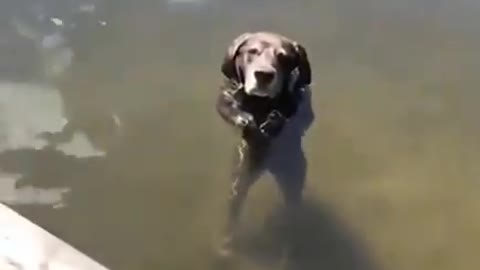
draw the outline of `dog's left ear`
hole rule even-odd
[[[312,78],[310,64],[306,50],[302,45],[295,42],[294,45],[297,56],[297,62],[298,72],[299,70],[297,85],[301,87],[311,84],[311,76]]]

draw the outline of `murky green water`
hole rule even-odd
[[[294,234],[299,246],[291,260],[291,269],[470,270],[480,263],[480,203],[478,196],[480,185],[480,126],[478,119],[480,52],[479,4],[474,1],[395,1],[391,0],[289,1],[209,1],[176,5],[144,0],[132,2],[124,1],[108,6],[108,29],[101,34],[89,35],[83,42],[92,48],[69,78],[55,82],[58,90],[17,90],[2,90],[2,104],[11,114],[3,114],[1,139],[20,146],[0,153],[0,170],[7,180],[14,176],[17,189],[28,186],[40,189],[69,189],[62,201],[54,204],[12,204],[15,209],[112,269],[142,270],[165,269],[212,269],[211,249],[223,220],[228,189],[228,171],[235,137],[215,113],[213,104],[221,78],[219,67],[226,46],[239,33],[250,30],[271,30],[280,32],[302,42],[308,50],[314,73],[313,104],[316,118],[304,141],[309,164],[306,194],[310,202],[303,216],[302,226]],[[244,221],[252,239],[239,269],[279,269],[286,259],[278,251],[275,234],[265,224],[280,200],[272,181],[266,177],[251,192]],[[50,131],[60,130],[63,120],[58,116],[63,112],[78,132],[87,134],[67,151],[44,146],[44,141],[29,142],[46,125]],[[78,155],[86,146],[108,151],[106,155]],[[34,145],[41,150],[27,149],[26,144]],[[120,120],[116,128],[113,112]],[[0,141],[2,147],[8,148],[8,144]]]

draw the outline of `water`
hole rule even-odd
[[[313,106],[316,118],[305,138],[304,146],[308,161],[307,195],[309,202],[298,230],[293,232],[298,247],[290,257],[281,253],[275,232],[269,224],[281,198],[268,175],[252,189],[245,214],[248,247],[237,268],[248,269],[277,269],[282,265],[295,269],[419,269],[430,270],[471,269],[480,262],[476,250],[480,249],[479,180],[480,126],[478,119],[480,51],[479,5],[474,1],[395,1],[391,0],[289,1],[143,1],[104,1],[98,5],[102,15],[89,20],[89,26],[66,34],[75,53],[73,65],[50,77],[44,70],[52,56],[27,38],[19,37],[2,14],[0,52],[1,66],[0,107],[0,159],[1,199],[29,218],[112,269],[212,269],[212,248],[223,220],[228,189],[228,171],[235,137],[214,112],[214,99],[221,81],[220,62],[230,41],[242,31],[267,29],[280,32],[301,42],[307,48],[314,73]],[[28,2],[6,1],[0,10],[14,10],[24,21],[33,20],[27,11]],[[72,18],[70,8],[44,0],[44,10],[55,10],[55,17]],[[44,26],[31,30],[40,36],[55,33],[57,28]]]

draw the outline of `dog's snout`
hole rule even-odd
[[[254,73],[256,80],[262,83],[263,83],[267,84],[271,82],[274,78],[275,74],[275,72],[271,71],[257,71]]]

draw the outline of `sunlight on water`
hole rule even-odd
[[[1,110],[0,119],[1,126],[0,131],[1,132],[0,151],[20,149],[25,147],[39,149],[45,146],[47,142],[37,136],[43,132],[53,132],[60,131],[65,124],[65,119],[63,116],[63,105],[58,90],[45,86],[26,84],[4,82],[0,84],[0,106]]]

